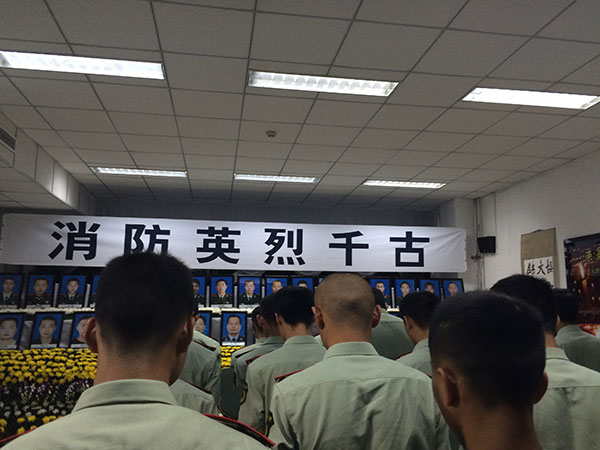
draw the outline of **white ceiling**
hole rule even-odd
[[[600,148],[600,104],[586,111],[466,103],[459,100],[475,86],[544,90],[600,94],[600,3],[596,0],[515,1],[463,0],[293,0],[187,0],[174,1],[94,0],[3,0],[0,4],[0,49],[163,62],[166,75],[165,81],[0,69],[0,111],[33,139],[98,199],[202,200],[206,199],[257,204],[326,205],[397,208],[430,211],[453,197],[475,198],[507,187]],[[248,69],[399,81],[399,85],[388,99],[247,88]],[[0,169],[0,207],[55,208],[52,197],[10,168]],[[91,165],[188,170],[189,179],[150,179],[94,175]],[[233,172],[319,176],[321,181],[313,186],[233,181]],[[449,183],[438,191],[361,187],[366,178],[437,181]],[[266,130],[276,130],[276,138],[267,138]]]

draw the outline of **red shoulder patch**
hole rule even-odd
[[[262,356],[263,356],[273,351],[272,349],[271,351],[261,354],[258,355],[252,358],[250,358],[245,361],[245,364],[248,365],[254,361]]]
[[[300,369],[283,375],[277,376],[274,378],[276,383],[277,383],[296,373],[303,371],[305,369]]]
[[[397,360],[403,357],[404,356],[409,355],[407,354],[413,353],[411,352],[413,351],[402,354],[395,358],[393,359],[396,360]]]
[[[251,437],[262,444],[270,448],[271,448],[276,444],[264,435],[256,430],[247,425],[243,423],[230,418],[211,414],[204,413],[203,415],[218,422],[219,422],[244,434]]]

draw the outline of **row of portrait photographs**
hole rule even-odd
[[[394,282],[396,303],[402,298],[408,294],[417,290],[430,292],[442,298],[448,298],[458,294],[464,292],[464,288],[462,279],[395,279]],[[383,294],[388,304],[391,304],[391,291],[390,286],[391,280],[387,278],[369,278],[369,282],[372,287],[380,290]]]
[[[29,337],[29,348],[33,349],[40,348],[58,348],[60,341],[64,320],[63,312],[44,313],[35,313]],[[17,349],[20,342],[25,325],[25,313],[0,313],[0,349]],[[82,348],[87,347],[84,340],[84,331],[87,321],[95,314],[87,312],[74,313],[72,322],[72,326],[69,339],[69,347],[74,348]]]
[[[221,318],[220,343],[225,346],[245,346],[247,342],[246,337],[246,331],[247,313],[244,311],[235,311],[233,312],[223,312]],[[212,310],[200,310],[196,315],[197,319],[194,326],[195,330],[211,337],[212,325]]]

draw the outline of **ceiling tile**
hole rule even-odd
[[[495,170],[479,169],[475,169],[460,178],[461,181],[481,181],[494,182],[505,178],[515,174],[517,172],[506,170]]]
[[[477,133],[481,132],[503,118],[508,113],[497,111],[486,111],[466,110],[453,108],[447,111],[443,114],[427,128],[430,131],[437,131],[473,133]]]
[[[539,34],[549,37],[576,40],[600,42],[600,36],[598,32],[598,24],[597,19],[600,15],[600,4],[594,0],[580,0],[576,2],[572,2],[571,6],[542,31]]]
[[[495,155],[479,154],[457,153],[453,153],[438,161],[435,165],[438,167],[467,168],[476,168],[492,160],[496,157]],[[502,166],[497,168],[503,168]]]
[[[557,81],[589,61],[600,53],[600,45],[594,44],[534,38],[522,47],[499,67],[492,72],[491,76],[522,79]]]
[[[290,61],[317,64],[331,64],[336,53],[345,35],[349,22],[344,20],[290,16],[276,14],[256,13],[252,38],[251,58],[285,61]]]
[[[338,186],[332,185],[318,184],[314,189],[311,197],[316,196],[320,196],[323,201],[325,196],[329,196],[332,200],[335,196],[340,199],[344,197],[353,191],[355,187],[349,186]]]
[[[508,154],[513,155],[529,156],[552,157],[580,143],[580,141],[566,140],[554,139],[534,138],[510,151]]]
[[[8,78],[0,75],[0,105],[29,105],[28,101],[11,83]],[[17,79],[13,77],[13,82]]]
[[[45,146],[44,150],[57,161],[62,162],[81,162],[81,160],[77,154],[71,149],[67,147],[57,147]]]
[[[441,36],[416,66],[416,71],[425,72],[459,75],[485,76],[522,45],[527,38],[514,36],[447,30]]]
[[[600,149],[600,143],[594,142],[585,142],[578,145],[555,156],[562,158],[577,158],[585,155]]]
[[[330,186],[351,187],[360,185],[365,180],[365,176],[347,176],[329,175],[324,176],[319,183],[319,186]]]
[[[134,163],[128,152],[122,151],[113,151],[91,150],[77,149],[76,152],[84,162],[90,165],[102,164],[111,167],[119,166],[128,167],[134,166]]]
[[[210,139],[205,139],[181,138],[184,153],[189,154],[205,155],[226,156],[235,156],[236,152],[236,141],[232,140]]]
[[[430,166],[449,154],[445,152],[419,151],[402,150],[387,163],[387,164],[409,166]]]
[[[267,121],[279,122],[300,123],[304,122],[314,100],[300,98],[296,98],[252,95],[246,95],[244,102],[244,107],[243,116],[244,120]]]
[[[45,145],[56,146],[64,146],[65,142],[55,131],[51,130],[24,129],[26,134],[40,145],[45,146]]]
[[[518,170],[522,170],[527,169],[535,164],[537,164],[544,160],[544,158],[535,157],[515,156],[504,155],[498,157],[481,167],[485,169]]]
[[[190,186],[188,180],[183,178],[168,178],[150,177],[146,177],[145,180],[148,186],[153,190],[167,190],[172,189],[185,190],[189,190]]]
[[[459,191],[468,192],[480,189],[484,187],[490,183],[486,181],[458,181],[453,181],[447,184],[443,189],[450,191]]]
[[[377,111],[380,106],[376,104],[357,103],[353,102],[321,100],[319,99],[314,104],[306,121],[307,124],[330,125],[341,125],[357,127],[364,127]]]
[[[372,174],[370,178],[377,179],[383,179],[404,180],[408,180],[414,177],[422,172],[427,167],[419,166],[411,166],[389,165],[384,165],[378,170]]]
[[[298,137],[297,142],[303,144],[330,145],[336,145],[345,146],[350,145],[360,131],[360,128],[321,126],[312,125],[305,125]]]
[[[452,181],[468,173],[471,169],[459,168],[435,167],[431,167],[419,174],[413,179],[417,180],[421,180],[436,181],[447,182]]]
[[[21,192],[23,193],[11,192],[6,193],[6,197],[14,201],[32,203],[43,203],[45,202],[50,203],[54,203],[60,201],[50,193],[29,193]]]
[[[431,189],[415,188],[398,188],[388,196],[393,198],[416,199],[421,198],[435,191]]]
[[[289,124],[268,122],[242,121],[240,132],[240,139],[250,141],[264,141],[284,143],[294,143],[301,128],[301,125],[297,124]],[[266,136],[266,132],[273,129],[277,133],[276,137],[271,138]]]
[[[531,179],[533,177],[537,175],[537,173],[535,172],[523,171],[518,171],[518,172],[503,179],[503,181],[508,182],[519,182],[525,180]]]
[[[394,91],[389,98],[388,103],[393,104],[401,104],[431,106],[450,106],[464,97],[478,84],[480,78],[410,73],[406,78]]]
[[[227,182],[231,183],[233,176],[233,168],[229,170],[200,169],[189,168],[188,171],[188,177],[192,180],[202,180],[214,182]],[[232,168],[233,166],[233,160],[232,162]],[[191,185],[194,185],[193,181]]]
[[[118,134],[114,133],[76,132],[78,131],[61,131],[60,135],[68,145],[74,148],[89,149],[118,150],[126,150]]]
[[[404,129],[405,130],[420,130],[425,128],[433,121],[445,111],[444,108],[422,107],[412,106],[384,105],[370,122],[368,127],[373,128]]]
[[[280,173],[285,161],[280,159],[252,158],[236,157],[235,172],[241,173],[276,174]]]
[[[529,167],[528,170],[532,171],[541,172],[549,170],[563,165],[571,161],[566,159],[552,158],[547,158],[539,163]]]
[[[515,136],[536,136],[553,127],[559,123],[565,120],[565,117],[545,114],[529,114],[516,112],[509,115],[485,131],[485,134],[510,135]]]
[[[59,42],[64,42],[62,35],[47,7],[45,2],[40,2],[36,0],[4,0],[2,3],[2,12],[0,15],[0,38],[18,39],[34,41]]]
[[[389,159],[398,154],[398,150],[387,149],[365,148],[358,148],[352,147],[347,149],[339,159],[340,162],[353,163],[385,164]]]
[[[241,157],[258,157],[280,159],[286,159],[292,144],[273,143],[263,142],[239,141],[237,155]]]
[[[385,130],[379,129],[364,129],[353,142],[352,145],[357,147],[380,148],[385,148],[400,149],[416,136],[417,133],[413,131]]]
[[[307,192],[301,193],[284,193],[272,192],[269,197],[269,204],[280,204],[284,206],[289,206],[293,204],[300,204],[307,196]]]
[[[175,137],[153,136],[132,135],[126,134],[122,134],[120,135],[129,151],[136,152],[175,153],[181,153],[181,148],[179,138]]]
[[[501,136],[483,135],[479,135],[474,138],[457,149],[457,152],[488,154],[503,154],[529,139],[525,137]]]
[[[452,151],[465,143],[475,136],[471,134],[457,133],[423,132],[422,132],[406,146],[406,149],[428,151]]]
[[[359,0],[330,0],[323,2],[316,0],[311,0],[307,2],[282,2],[278,0],[259,0],[256,7],[257,11],[265,11],[289,14],[308,15],[320,17],[341,18],[352,19],[360,2]]]
[[[149,153],[131,152],[131,156],[135,162],[139,167],[146,168],[184,169],[185,165],[183,159],[183,155],[179,154],[165,153],[166,154],[158,153]]]
[[[40,114],[36,111],[34,107],[28,106],[6,105],[2,105],[0,109],[6,116],[8,118],[19,128],[28,128],[47,129],[51,127],[48,124]]]
[[[168,115],[143,114],[123,112],[109,112],[110,116],[113,121],[115,126],[120,133],[167,136],[178,136],[177,129],[174,118]]]
[[[41,186],[34,182],[24,181],[17,181],[7,180],[0,178],[0,191],[4,193],[9,192],[23,192],[42,193],[46,192]]]
[[[150,4],[143,2],[131,2],[87,0],[75,3],[65,0],[49,0],[50,7],[68,41],[72,43],[156,50],[158,46]]]
[[[563,81],[571,83],[578,83],[594,85],[600,85],[600,80],[597,73],[600,73],[600,57],[598,57],[583,66],[562,80]]]
[[[160,3],[153,4],[162,48],[167,51],[234,57],[247,57],[252,26],[252,13],[249,12]]]
[[[23,175],[15,169],[11,168],[0,168],[0,180],[7,181],[28,181],[28,178]]]
[[[335,59],[335,65],[341,66],[373,68],[388,70],[411,70],[415,64],[440,33],[440,30],[396,25],[380,24],[361,22],[354,22]]]
[[[329,174],[336,175],[344,175],[369,176],[381,166],[378,164],[366,164],[342,163],[338,162],[331,167]]]
[[[420,25],[438,27],[445,27],[452,19],[464,4],[467,0],[447,0],[442,2],[435,0],[420,0],[417,8],[409,2],[401,2],[385,0],[363,0],[357,15],[357,19],[362,20],[398,23],[413,25]]]
[[[55,80],[42,80],[30,78],[19,78],[13,77],[12,80],[15,84],[34,106],[43,106],[72,108],[91,109],[102,109],[102,106],[89,83]]]
[[[600,118],[572,117],[543,134],[543,137],[568,139],[587,140],[600,135]]]
[[[481,188],[480,192],[496,192],[504,190],[514,185],[514,183],[506,182],[497,182],[488,185],[483,188]]]
[[[222,93],[176,90],[171,90],[176,114],[184,116],[191,116],[215,118],[226,118],[237,119],[240,117],[242,104],[242,95],[230,93]]]
[[[185,154],[185,160],[188,168],[214,169],[227,170],[232,170],[234,167],[234,158],[232,157],[219,156],[205,155],[193,155]]]
[[[246,60],[238,59],[164,53],[165,69],[171,88],[193,89],[209,91],[236,92],[240,93],[244,91],[244,87],[246,80]]]
[[[195,118],[179,116],[177,119],[179,126],[180,135],[185,137],[209,138],[216,139],[237,139],[239,126],[239,120],[219,119]]]
[[[313,176],[320,176],[325,174],[331,168],[332,164],[331,162],[323,161],[314,161],[292,160],[288,160],[282,170],[282,174],[286,174],[302,176],[302,175]]]
[[[277,193],[282,194],[305,194],[312,192],[315,186],[311,183],[291,183],[279,182],[275,184],[272,192],[273,194]]]
[[[39,112],[45,117],[55,130],[87,131],[108,132],[115,132],[114,128],[107,115],[104,111],[98,111],[75,109],[69,109],[47,108],[38,108]]]
[[[297,144],[293,146],[293,147],[288,157],[290,159],[297,160],[320,161],[336,161],[344,151],[346,147],[332,146],[309,145]]]
[[[169,92],[167,88],[161,88],[138,86],[123,86],[112,84],[107,84],[95,83],[94,86],[106,110],[111,111],[117,111],[147,113],[151,112],[155,114],[173,114]]]

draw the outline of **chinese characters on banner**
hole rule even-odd
[[[524,270],[524,274],[540,278],[547,280],[550,284],[554,285],[554,258],[550,256],[545,257],[523,260]]]
[[[114,257],[126,253],[149,251],[160,253],[168,252],[176,256],[193,269],[243,270],[368,271],[437,272],[464,272],[466,268],[466,230],[457,228],[370,226],[210,221],[130,218],[7,214],[4,219],[0,262],[8,264],[102,266]]]
[[[553,227],[552,229],[542,230],[535,231],[531,233],[521,235],[521,260],[522,274],[529,275],[547,280],[553,287],[556,282],[556,268],[555,264],[556,246],[556,232]]]

